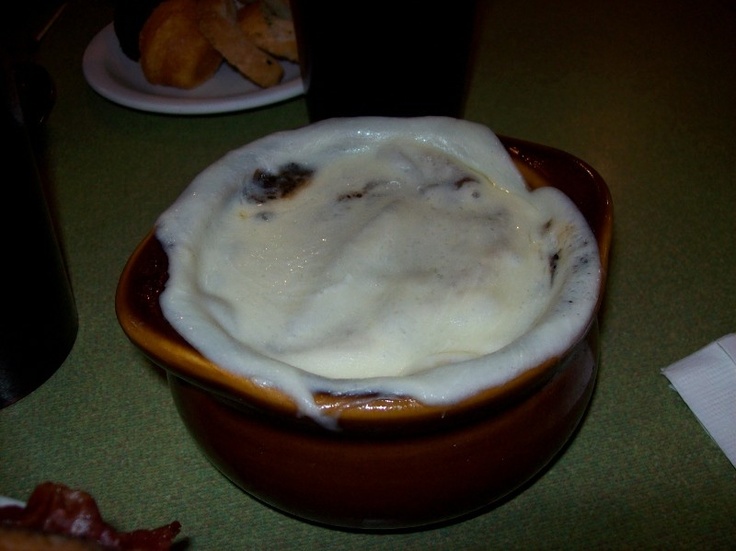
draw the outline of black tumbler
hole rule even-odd
[[[2,242],[0,298],[0,408],[8,406],[35,390],[54,374],[69,354],[77,335],[78,319],[70,282],[49,206],[38,170],[33,137],[41,131],[41,126],[53,102],[53,83],[43,68],[26,62],[17,63],[0,47],[2,61],[0,101],[2,119],[0,123],[2,167],[0,202],[0,238]]]
[[[312,122],[332,117],[383,116],[405,117],[435,115],[461,118],[464,113],[464,105],[475,46],[477,0],[456,0],[440,5],[421,0],[372,0],[368,2],[351,2],[343,0],[291,0],[291,4],[309,117]]]

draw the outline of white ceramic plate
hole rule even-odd
[[[145,78],[139,64],[126,57],[122,51],[111,23],[100,31],[89,44],[83,56],[83,71],[86,80],[97,93],[116,103],[136,109],[152,112],[189,115],[221,113],[250,109],[271,104],[295,97],[304,92],[298,64],[281,62],[284,69],[284,78],[281,84],[264,90],[245,78],[225,63],[212,78],[193,90],[186,90],[150,84]]]
[[[0,496],[0,507],[12,505],[19,506],[25,506],[25,503],[14,499],[3,496]]]

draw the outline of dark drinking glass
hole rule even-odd
[[[0,203],[0,230],[3,260],[0,290],[0,408],[10,405],[39,387],[57,370],[69,353],[76,337],[78,325],[77,314],[70,283],[37,166],[31,135],[37,131],[50,106],[53,88],[47,73],[39,66],[15,63],[0,47],[0,131],[3,173]]]
[[[460,118],[463,111],[474,40],[476,0],[454,0],[439,6],[427,1],[391,0],[373,0],[369,2],[351,2],[343,0],[291,0],[291,4],[299,50],[301,70],[305,85],[307,106],[311,122],[332,117],[359,116],[413,116],[440,115]]]

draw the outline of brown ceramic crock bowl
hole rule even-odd
[[[523,486],[546,468],[573,435],[587,409],[595,384],[599,357],[596,309],[586,333],[560,357],[553,357],[501,387],[486,389],[459,403],[447,406],[430,406],[405,398],[314,396],[321,410],[340,420],[338,430],[327,428],[302,415],[287,395],[222,370],[203,357],[174,331],[162,314],[158,299],[167,279],[167,257],[152,231],[133,253],[122,274],[116,296],[117,316],[128,338],[167,373],[175,404],[188,430],[211,463],[246,492],[273,507],[308,521],[350,529],[407,529],[449,521],[486,508]],[[562,151],[514,139],[501,138],[531,188],[550,184],[564,191],[581,210],[598,241],[604,281],[612,233],[612,201],[605,183],[592,167]]]

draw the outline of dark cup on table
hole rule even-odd
[[[0,232],[3,244],[3,264],[0,291],[0,408],[10,405],[34,391],[56,372],[71,350],[76,337],[78,325],[77,312],[54,221],[38,167],[36,154],[43,123],[53,103],[53,84],[46,71],[38,65],[17,62],[0,46],[0,136],[3,140],[1,157],[3,173],[0,207]]]
[[[438,115],[462,118],[474,44],[476,0],[453,0],[440,7],[425,1],[403,0],[373,0],[369,2],[347,2],[343,0],[291,0],[291,8],[294,21],[309,117],[312,122],[333,117],[368,116],[415,116]]]

